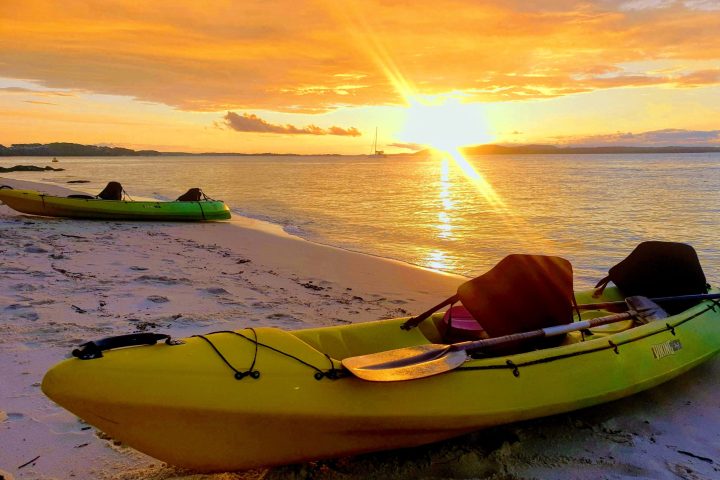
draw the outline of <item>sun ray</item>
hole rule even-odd
[[[506,204],[490,183],[469,163],[458,149],[454,149],[454,151],[443,151],[445,155],[454,161],[468,179],[472,182],[475,187],[481,194],[490,206],[496,209],[507,209]]]
[[[334,2],[326,1],[325,3],[329,11],[333,13],[338,20],[345,24],[346,30],[354,40],[356,47],[368,57],[382,73],[400,96],[402,100],[406,102],[414,95],[415,89],[404,76],[370,24],[366,21],[366,16],[362,11],[359,2],[350,1],[346,2]]]
[[[425,146],[438,153],[441,161],[441,190],[440,195],[443,209],[438,215],[438,237],[446,241],[453,236],[451,218],[448,212],[453,204],[448,195],[450,182],[449,170],[450,162],[458,168],[491,208],[498,213],[497,217],[507,230],[513,232],[520,243],[534,249],[541,245],[548,251],[553,251],[552,241],[539,235],[518,213],[514,212],[486,178],[468,160],[459,149],[464,146],[489,142],[493,140],[489,132],[485,109],[481,103],[463,103],[465,95],[460,92],[450,92],[440,95],[421,95],[411,81],[405,77],[361,10],[361,4],[354,2],[344,2],[341,7],[336,3],[326,2],[327,6],[345,26],[359,50],[363,51],[385,77],[406,105],[404,128],[397,134],[397,138],[407,142]],[[443,250],[437,249],[430,252],[426,262],[431,268],[447,269],[451,266]]]

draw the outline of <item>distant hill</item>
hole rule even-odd
[[[118,147],[111,147],[70,143],[58,143],[40,144],[34,143],[32,144],[14,144],[9,147],[0,145],[0,156],[154,156],[161,155],[161,152],[150,150],[145,150],[137,151],[130,149]]]
[[[720,147],[714,147],[704,146],[700,147],[684,146],[649,147],[613,146],[591,147],[561,147],[550,145],[524,145],[512,146],[490,145],[481,145],[479,146],[467,147],[462,149],[463,153],[471,155],[490,154],[496,155],[509,154],[620,154],[629,153],[633,154],[654,153],[707,153],[720,152]]]
[[[35,143],[31,144],[14,144],[9,147],[0,145],[0,157],[5,156],[107,156],[304,156],[299,154],[287,153],[244,153],[222,152],[193,153],[181,152],[163,152],[152,150],[134,150],[126,148],[76,144],[72,143],[56,143],[42,144]],[[496,145],[478,145],[461,149],[465,154],[472,155],[539,154],[619,154],[628,153],[632,154],[651,153],[707,153],[720,152],[720,147],[701,146],[703,147],[683,146],[651,147],[610,146],[594,147],[562,147],[551,145],[514,145],[510,146]],[[342,156],[337,154],[317,154],[311,156]],[[419,155],[426,154],[429,150],[421,150],[412,155]]]
[[[9,148],[0,144],[0,156],[90,156],[301,156],[293,153],[251,153],[217,152],[196,153],[182,152],[162,152],[154,150],[134,150],[126,148],[89,145],[61,142],[42,144],[37,143],[27,144],[12,144]],[[335,154],[321,154],[316,156],[338,156]]]

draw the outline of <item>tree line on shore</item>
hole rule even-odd
[[[14,144],[9,147],[0,145],[0,156],[154,156],[161,155],[161,152],[153,150],[142,150],[138,151],[126,148],[116,147],[77,144],[73,143],[57,142],[58,143],[41,144],[37,143],[27,144]]]
[[[0,144],[0,156],[36,156],[47,157],[70,156],[181,156],[272,156],[276,155],[287,156],[298,156],[297,154],[260,153],[240,153],[218,152],[197,153],[177,152],[162,152],[154,150],[134,150],[129,148],[79,144],[62,142],[43,144],[38,143],[24,144],[12,144],[9,148]],[[625,153],[629,154],[648,153],[703,153],[720,152],[720,147],[708,146],[600,146],[589,147],[544,145],[498,145],[491,144],[465,147],[461,149],[466,155],[549,154],[616,154]],[[424,149],[411,154],[418,156],[426,155],[429,150]]]

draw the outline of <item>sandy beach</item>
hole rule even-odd
[[[317,478],[338,479],[383,478],[421,478],[568,479],[583,478],[720,479],[720,359],[714,359],[672,382],[627,399],[564,415],[500,427],[429,446],[263,470],[205,475],[176,469],[110,439],[51,402],[39,391],[43,373],[83,341],[139,331],[156,331],[180,337],[221,329],[237,329],[257,325],[294,329],[405,316],[422,311],[453,293],[464,278],[437,272],[390,260],[312,243],[284,233],[279,227],[238,216],[228,222],[189,224],[88,221],[27,216],[0,205],[0,365],[0,479],[223,479]],[[70,192],[60,187],[0,178],[0,184],[61,194]]]

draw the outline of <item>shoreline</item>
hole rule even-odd
[[[150,476],[149,470],[165,471],[160,462],[106,440],[45,398],[38,387],[45,371],[84,341],[136,331],[158,331],[180,337],[221,329],[236,329],[256,325],[293,329],[407,316],[425,309],[454,292],[463,277],[439,273],[395,261],[316,244],[283,232],[279,227],[252,219],[235,217],[235,221],[207,223],[112,222],[28,216],[0,204],[0,246],[5,260],[0,270],[0,361],[4,367],[0,400],[0,474],[12,478],[111,478],[135,465],[143,470],[135,479]],[[51,194],[69,194],[69,190],[59,186],[0,178],[0,184],[43,190]],[[39,460],[18,468],[40,454]]]
[[[63,142],[55,142],[47,144],[14,144],[10,147],[0,146],[0,158],[25,157],[127,157],[216,156],[238,157],[259,156],[291,156],[295,157],[312,156],[331,156],[346,157],[375,156],[374,154],[322,153],[309,154],[270,152],[245,153],[241,152],[197,152],[138,150],[121,147],[109,147]],[[660,146],[644,145],[593,145],[547,144],[493,144],[471,145],[460,147],[469,155],[514,155],[569,154],[646,154],[711,153],[720,153],[720,147],[711,144],[699,145],[664,145]],[[425,149],[404,152],[384,153],[387,157],[422,155],[431,150]]]
[[[290,235],[280,227],[250,218],[237,218],[228,222],[183,224],[91,221],[27,216],[0,205],[0,248],[4,259],[0,272],[0,361],[3,366],[0,394],[0,474],[5,480],[93,478],[120,480],[156,479],[211,480],[305,478],[351,479],[370,478],[616,478],[709,479],[720,474],[720,409],[716,399],[720,362],[717,358],[662,386],[622,400],[571,413],[494,428],[428,446],[256,471],[204,475],[178,470],[114,442],[58,407],[40,393],[39,384],[45,371],[83,341],[135,331],[155,331],[178,336],[259,325],[293,329],[413,315],[450,296],[464,277],[441,273],[397,261],[318,244]],[[0,182],[62,194],[69,191],[59,186],[0,178]],[[481,385],[477,395],[487,394]]]
[[[266,248],[257,248],[255,253],[268,262],[276,261],[283,265],[294,267],[298,270],[309,270],[319,277],[329,270],[335,281],[352,278],[352,272],[337,272],[348,267],[357,267],[362,270],[362,263],[377,263],[383,271],[387,268],[391,270],[390,276],[383,276],[383,279],[392,284],[403,281],[412,289],[418,288],[420,293],[428,293],[420,286],[425,285],[430,290],[438,286],[437,279],[442,278],[441,285],[457,286],[461,282],[467,280],[465,276],[433,269],[378,255],[353,250],[307,239],[286,231],[282,225],[265,220],[241,215],[234,211],[231,220],[218,222],[180,223],[159,222],[171,228],[180,227],[181,232],[198,241],[213,242],[231,248],[242,248],[236,240],[241,236],[249,236],[251,246],[254,241],[260,242]],[[75,193],[85,193],[56,184],[17,180],[0,176],[0,184],[6,184],[14,187],[41,190],[53,195],[67,195]],[[303,255],[278,255],[278,251],[283,252],[295,249]],[[156,198],[134,195],[137,200],[162,201]],[[240,229],[239,233],[226,233],[229,226]],[[34,218],[0,205],[8,210],[24,217]],[[304,265],[305,259],[304,255],[314,262],[309,265]],[[315,261],[320,263],[320,269],[315,268]],[[361,276],[366,277],[367,272],[361,272]],[[52,220],[72,221],[68,219],[56,219]],[[97,222],[92,220],[80,220],[86,222]],[[377,284],[377,279],[373,278],[373,284]],[[455,291],[450,290],[448,296]]]
[[[292,239],[329,249],[356,255],[360,255],[386,262],[390,262],[402,267],[420,270],[444,276],[454,277],[463,280],[468,279],[464,275],[454,272],[438,270],[407,262],[399,259],[386,257],[381,255],[352,249],[304,237],[298,234],[287,231],[285,226],[267,219],[248,215],[229,205],[232,215],[231,219],[221,223],[226,224],[232,224],[244,229],[261,232],[273,236]],[[5,182],[10,185],[16,184],[21,188],[37,190],[43,188],[50,194],[63,195],[89,193],[82,190],[75,190],[63,183],[21,180],[11,179],[0,175],[0,186]],[[173,199],[160,196],[154,197],[134,194],[132,199],[144,201],[170,201]],[[24,214],[17,212],[20,216]]]

